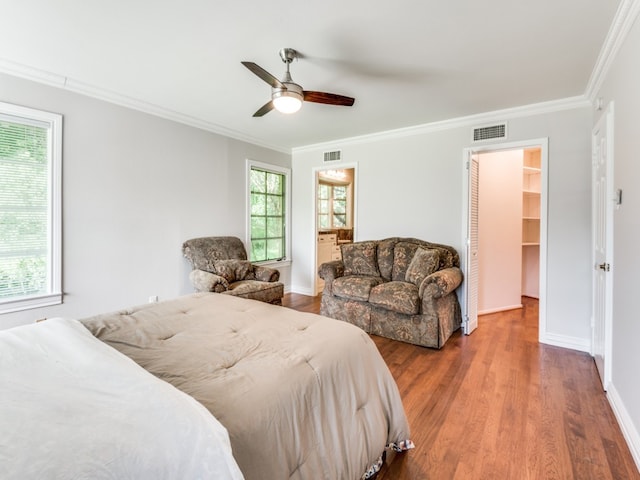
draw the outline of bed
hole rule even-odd
[[[235,460],[246,480],[358,479],[373,477],[380,467],[385,449],[403,451],[412,447],[409,428],[396,384],[372,340],[360,329],[348,323],[261,302],[212,293],[198,293],[167,301],[80,320],[96,337],[133,360],[147,371],[197,400],[226,428]]]
[[[232,455],[227,431],[214,416],[193,398],[147,372],[130,359],[97,339],[76,320],[57,318],[0,332],[0,478],[4,480],[77,479],[218,479],[241,480],[242,475]]]

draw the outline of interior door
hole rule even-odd
[[[479,269],[478,242],[478,196],[479,174],[479,159],[477,154],[470,154],[468,163],[469,173],[469,200],[468,211],[469,218],[468,225],[466,263],[467,281],[466,293],[467,317],[464,323],[464,333],[468,335],[476,329],[478,325],[478,283],[479,279],[478,275]]]
[[[593,276],[593,310],[592,349],[594,358],[604,389],[607,390],[610,381],[612,302],[612,277],[611,268],[612,260],[611,255],[613,232],[613,223],[612,160],[612,147],[613,115],[612,104],[597,123],[592,135],[593,174],[592,207]]]

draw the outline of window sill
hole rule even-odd
[[[13,300],[8,300],[0,302],[0,314],[16,312],[31,309],[61,304],[62,302],[62,293],[54,293],[52,294],[24,297]]]
[[[257,265],[264,266],[273,268],[290,267],[292,262],[288,259],[283,260],[266,261],[260,262],[251,262]]]

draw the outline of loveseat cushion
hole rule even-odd
[[[348,244],[343,244],[341,247],[342,258],[344,266],[344,275],[364,275],[377,277],[381,276],[377,264],[377,242],[373,241],[365,241]]]
[[[394,258],[394,248],[399,239],[394,237],[389,239],[381,240],[378,243],[377,258],[380,275],[387,281],[391,281]]]
[[[419,247],[421,246],[415,243],[405,242],[398,242],[394,248],[394,260],[392,274],[392,281],[404,281],[406,277],[406,273],[410,263],[413,258],[415,253]]]
[[[350,275],[337,278],[333,283],[333,295],[339,297],[352,300],[363,301],[368,301],[372,288],[382,283],[383,279],[377,276]]]
[[[371,289],[369,296],[369,303],[378,307],[397,312],[411,315],[419,313],[420,305],[420,301],[418,293],[418,287],[412,283],[401,281],[391,281],[376,286]]]
[[[440,260],[440,256],[438,251],[433,249],[425,249],[420,247],[416,251],[407,269],[405,276],[405,280],[414,284],[419,287],[423,280],[438,269]]]

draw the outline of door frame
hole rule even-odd
[[[541,184],[540,207],[540,241],[539,284],[539,342],[546,343],[547,333],[546,329],[547,309],[547,244],[548,200],[548,137],[504,143],[478,145],[464,148],[462,158],[463,163],[462,200],[462,243],[465,247],[462,253],[461,264],[464,268],[464,278],[461,288],[463,326],[469,321],[469,306],[467,305],[468,281],[466,269],[468,264],[468,250],[470,242],[468,235],[470,222],[469,207],[471,188],[469,163],[472,155],[507,150],[517,150],[529,148],[541,148]],[[472,331],[467,332],[465,328],[465,333],[469,335]]]
[[[311,250],[314,255],[313,261],[311,263],[312,269],[311,273],[312,283],[312,295],[317,296],[318,279],[317,268],[317,250],[318,236],[317,213],[318,177],[318,173],[325,170],[340,170],[353,169],[354,171],[352,194],[353,198],[353,242],[357,240],[357,236],[358,203],[357,199],[358,171],[358,162],[346,163],[323,165],[312,168],[312,180],[313,184],[312,193],[313,197],[312,202],[313,207],[312,211],[313,217],[313,246]]]

